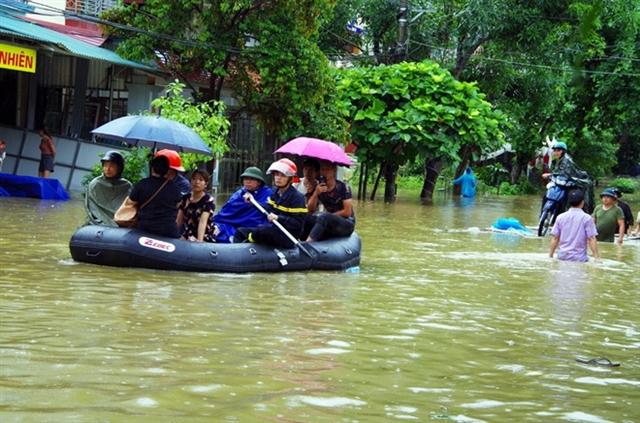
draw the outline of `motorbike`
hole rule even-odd
[[[587,178],[585,179],[571,178],[561,175],[552,175],[550,181],[547,185],[547,190],[544,198],[539,220],[538,229],[538,236],[544,236],[553,225],[558,215],[565,210],[567,194],[570,189],[578,188],[585,190],[585,206],[584,208],[587,213],[591,213],[592,203],[593,189],[591,181]]]

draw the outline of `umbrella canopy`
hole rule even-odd
[[[157,149],[169,149],[181,152],[187,152],[202,153],[211,155],[211,150],[197,133],[182,123],[159,116],[139,115],[132,115],[115,119],[93,130],[92,133],[98,136],[123,141],[134,146],[145,146]]]
[[[298,137],[286,143],[275,151],[275,153],[282,153],[315,158],[321,160],[326,160],[339,165],[348,166],[352,164],[351,160],[338,144],[319,139],[306,137]]]

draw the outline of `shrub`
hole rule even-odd
[[[631,193],[635,192],[637,187],[637,183],[634,179],[628,178],[616,178],[610,182],[610,186],[618,188],[621,192],[626,193]]]

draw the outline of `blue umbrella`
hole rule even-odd
[[[162,149],[166,148],[180,152],[190,152],[212,154],[210,149],[196,132],[182,123],[159,116],[141,115],[132,115],[115,119],[91,131],[96,136],[123,141],[133,146],[146,146],[155,149]]]

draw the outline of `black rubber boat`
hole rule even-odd
[[[303,244],[310,256],[297,247],[290,249],[279,249],[268,246],[249,243],[233,244],[198,243],[156,236],[132,229],[88,225],[78,229],[73,235],[70,241],[70,249],[73,259],[79,262],[121,267],[137,267],[168,270],[207,272],[268,272],[314,270],[347,270],[359,266],[360,260],[361,240],[355,233],[348,237]]]

